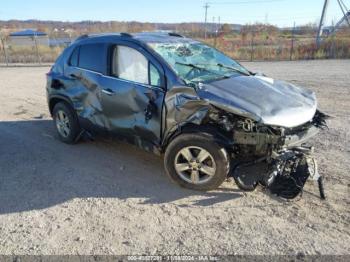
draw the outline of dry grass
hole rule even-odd
[[[291,36],[277,36],[273,37],[260,35],[253,38],[242,39],[239,35],[231,37],[220,37],[216,39],[212,38],[204,41],[217,48],[233,58],[240,60],[265,60],[269,61],[274,60],[287,60],[291,59],[296,60],[319,59],[335,59],[333,58],[343,59],[350,58],[350,37],[338,37],[329,38],[323,41],[319,49],[317,47],[314,38],[308,37],[294,37],[292,50],[292,40]]]
[[[292,35],[269,35],[264,33],[260,33],[253,36],[237,34],[231,35],[221,36],[217,38],[199,39],[217,48],[231,57],[242,61],[247,60],[258,61],[263,60],[267,61],[280,60],[287,60],[291,59],[296,60],[321,59],[341,59],[350,58],[350,36],[343,36],[333,37],[323,41],[319,49],[316,47],[315,39],[311,36],[295,36],[293,42],[293,51],[292,48]],[[18,46],[11,46],[6,49],[7,58],[9,63],[47,63],[54,62],[58,56],[63,51],[63,47],[57,47],[39,46],[37,51],[35,46],[24,47]],[[6,63],[3,47],[0,51],[0,63]]]
[[[30,46],[26,47],[22,46],[12,46],[8,48],[7,47],[6,52],[9,64],[10,63],[43,63],[52,62],[56,60],[56,59],[63,50],[63,48],[59,47],[38,46],[38,49],[34,46]],[[2,63],[6,62],[6,60],[2,49],[2,54],[0,57],[0,62]]]

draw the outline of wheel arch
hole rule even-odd
[[[49,98],[49,111],[51,115],[52,116],[55,105],[61,102],[63,102],[70,106],[72,108],[74,108],[72,101],[67,97],[62,95],[54,95]]]
[[[169,135],[162,145],[162,151],[165,152],[165,151],[169,145],[174,139],[183,134],[197,133],[201,133],[207,137],[209,139],[214,139],[215,142],[228,149],[233,147],[233,138],[231,137],[217,126],[206,124],[208,125],[197,125],[192,123],[188,123],[184,125],[179,127]]]

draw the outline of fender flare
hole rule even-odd
[[[234,146],[233,135],[231,138],[217,127],[209,125],[197,125],[192,123],[188,123],[188,124],[181,126],[179,126],[176,130],[172,132],[162,144],[161,148],[164,153],[167,147],[171,142],[173,140],[180,135],[184,134],[193,133],[202,133],[209,139],[207,140],[213,139],[217,143],[222,146],[226,148],[231,148]]]
[[[49,106],[49,110],[52,117],[52,115],[54,106],[61,101],[63,101],[70,105],[74,110],[74,105],[70,98],[64,95],[56,94],[58,95],[53,95],[49,96],[48,101]]]

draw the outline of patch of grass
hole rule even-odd
[[[63,48],[59,47],[38,46],[38,49],[34,46],[11,46],[6,49],[7,56],[10,63],[35,63],[39,62],[39,61],[43,63],[54,62],[59,55],[63,50]],[[2,51],[0,62],[5,62],[3,50]]]
[[[294,36],[293,45],[293,50],[291,49],[292,45],[292,35],[270,36],[266,34],[261,34],[259,35],[254,35],[253,38],[249,35],[244,38],[241,36],[233,36],[235,35],[221,37],[208,39],[198,39],[215,47],[226,54],[238,60],[289,60],[292,54],[293,60],[316,59],[329,59],[331,58],[346,59],[350,58],[350,37],[332,37],[324,40],[319,48],[317,48],[314,37],[296,36]]]

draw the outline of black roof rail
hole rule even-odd
[[[88,34],[84,34],[80,36],[75,40],[78,41],[89,37],[89,35]]]
[[[134,37],[130,34],[125,32],[121,32],[120,35],[126,37]]]
[[[177,33],[171,32],[167,34],[170,36],[177,37],[185,38],[184,37],[184,36]]]

